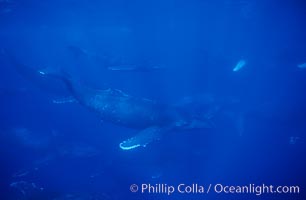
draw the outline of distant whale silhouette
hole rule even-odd
[[[93,52],[91,52],[85,49],[72,45],[68,45],[67,49],[71,54],[76,61],[87,64],[90,63],[94,63],[98,66],[110,71],[125,72],[147,72],[158,71],[166,69],[167,68],[163,65],[159,64],[154,64],[147,60],[139,60],[127,62],[119,58],[112,58],[109,56],[100,56],[97,54]]]

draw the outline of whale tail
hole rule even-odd
[[[43,76],[52,78],[57,79],[63,82],[67,89],[75,99],[81,103],[83,101],[79,100],[81,99],[81,90],[86,87],[82,87],[78,82],[73,80],[69,73],[62,69],[58,69],[60,70],[40,70],[39,73]]]
[[[6,56],[11,64],[20,75],[25,78],[35,83],[35,84],[43,89],[47,89],[48,90],[52,89],[53,90],[61,88],[61,89],[66,88],[70,94],[68,95],[72,95],[77,101],[78,94],[76,91],[81,90],[76,88],[83,88],[78,82],[74,81],[70,75],[70,74],[61,68],[50,68],[50,67],[39,69],[31,67],[22,63],[18,61],[19,60],[8,51],[4,50],[3,54]],[[65,98],[73,98],[70,96],[67,97],[67,91],[65,91]],[[64,92],[58,91],[54,93],[56,93],[60,94]],[[57,83],[60,82],[60,84]],[[63,95],[58,95],[61,96]]]
[[[59,79],[59,69],[55,68],[45,67],[44,68],[40,67],[34,67],[31,65],[25,64],[18,59],[12,52],[7,50],[8,49],[0,50],[0,56],[4,58],[7,64],[13,72],[17,74],[19,78],[28,82],[30,84],[24,87],[32,86],[44,91],[49,94],[58,97],[65,97],[70,96],[71,92],[68,91],[62,79]]]

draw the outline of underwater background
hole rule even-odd
[[[0,200],[65,200],[178,199],[284,199],[301,200],[306,199],[305,189],[306,171],[306,140],[306,2],[295,0],[158,0],[152,1],[128,0],[57,0],[49,1],[27,0],[0,0],[0,174]],[[121,142],[136,135],[141,130],[110,123],[75,99],[62,81],[55,78],[41,76],[53,71],[62,73],[93,90],[117,89],[118,93],[151,100],[183,111],[192,123],[195,116],[208,123],[209,127],[169,131],[161,138],[143,147],[127,150],[118,147]],[[262,194],[233,192],[229,193],[213,191],[207,192],[209,185],[213,187],[218,184],[229,186],[269,185],[278,186],[299,186],[299,192],[286,191]],[[171,194],[157,190],[158,186],[176,186],[180,184],[191,185],[196,184],[204,187],[204,193],[194,191],[181,193],[177,190]],[[142,183],[156,187],[150,191],[141,191]],[[132,191],[131,184],[138,184],[138,192]]]

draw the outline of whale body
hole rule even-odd
[[[111,88],[107,89],[99,90],[87,87],[74,80],[67,74],[57,72],[53,70],[43,71],[45,70],[36,70],[20,63],[15,59],[11,58],[12,64],[18,69],[19,73],[39,85],[48,82],[47,86],[52,86],[54,79],[56,83],[61,82],[58,86],[63,86],[64,91],[69,93],[69,98],[59,101],[55,101],[55,103],[76,102],[87,108],[89,110],[95,113],[104,121],[112,123],[121,126],[138,130],[139,132],[135,136],[124,141],[119,144],[120,148],[124,150],[128,150],[140,147],[145,147],[153,141],[161,139],[164,134],[172,131],[201,128],[213,128],[214,126],[210,121],[210,117],[194,117],[192,113],[190,113],[181,107],[163,104],[149,99],[135,97],[125,93],[120,90]]]
[[[63,81],[73,97],[82,105],[98,115],[103,120],[117,125],[140,130],[137,135],[120,143],[120,148],[124,150],[128,150],[140,147],[146,147],[146,145],[156,140],[159,140],[166,133],[175,130],[181,130],[201,128],[212,128],[212,125],[207,118],[201,119],[192,118],[190,115],[174,106],[162,104],[155,101],[144,98],[140,98],[129,95],[120,90],[111,88],[102,90],[92,89],[72,80],[69,76],[65,75],[42,73],[42,75],[56,77]]]

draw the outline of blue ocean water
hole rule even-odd
[[[305,199],[306,104],[306,3],[302,1],[226,0],[164,0],[148,1],[60,0],[48,1],[26,0],[0,0],[0,160],[0,200],[63,200],[182,199]]]

